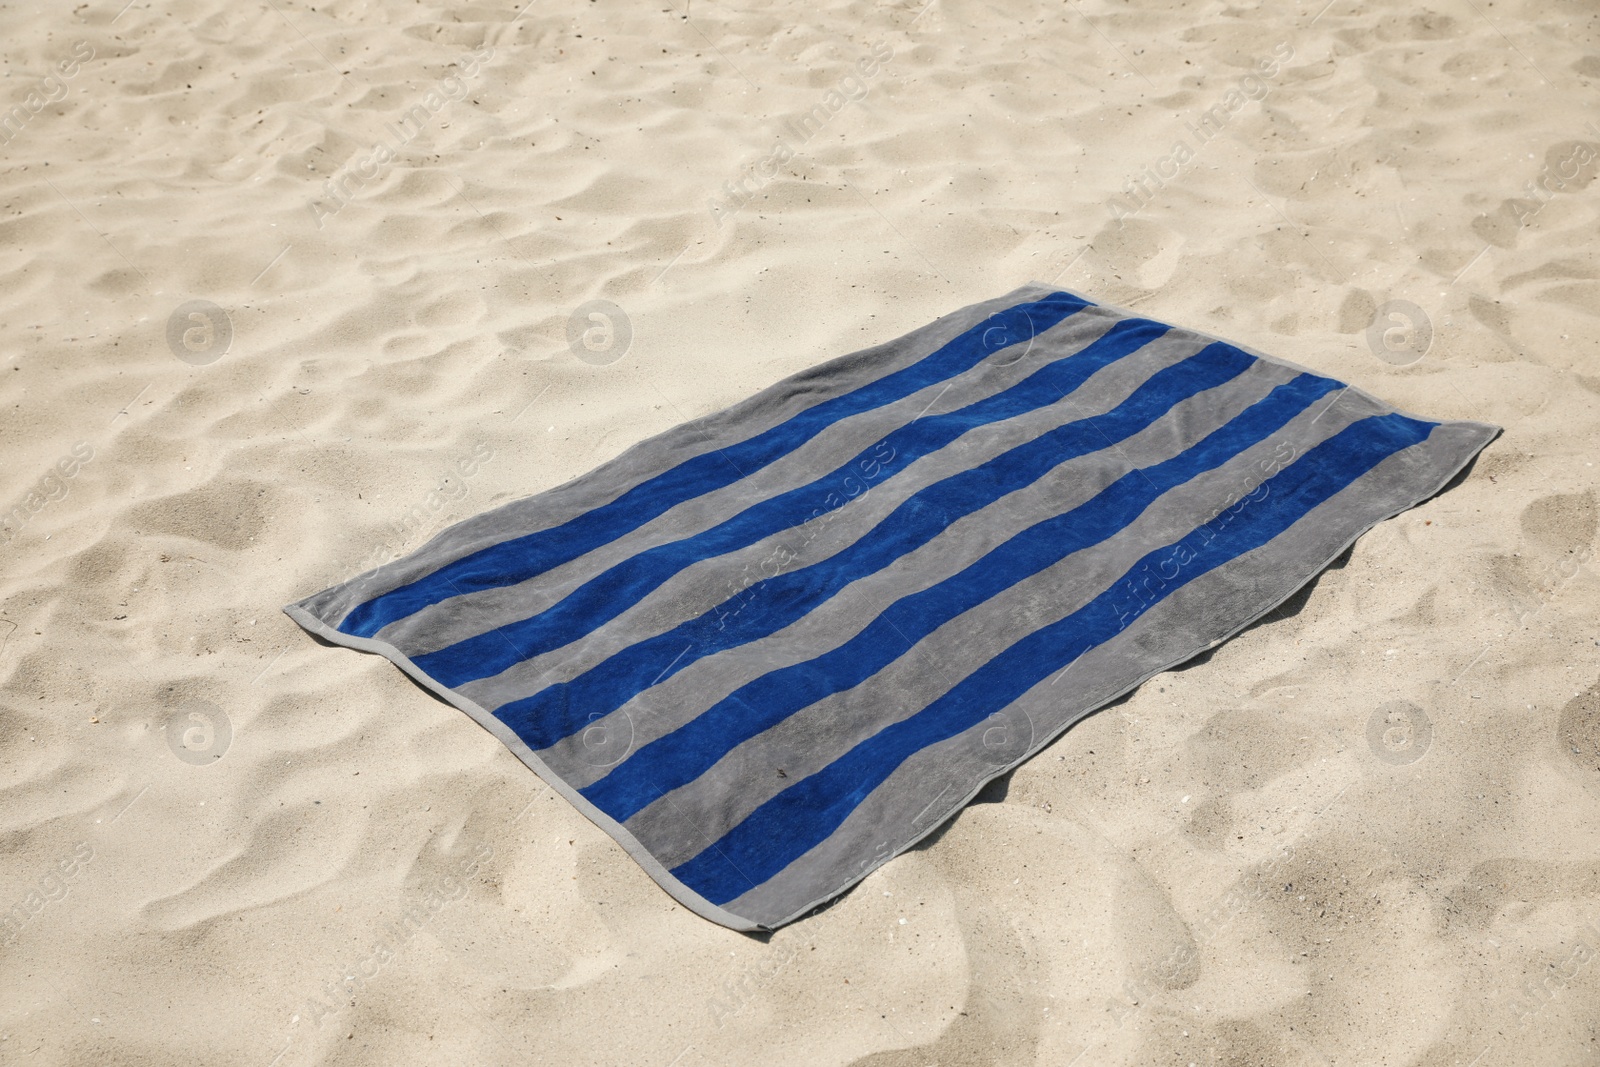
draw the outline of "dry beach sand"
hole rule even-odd
[[[1600,296],[1600,14],[1578,0],[1288,4],[1050,2],[506,3],[96,0],[0,7],[0,411],[0,1063],[11,1064],[1139,1064],[1571,1064],[1600,1062],[1600,589],[1595,578]],[[686,914],[615,845],[460,712],[428,696],[383,659],[318,645],[279,607],[420,544],[448,523],[561,482],[678,422],[724,407],[787,375],[1032,279],[1272,351],[1430,416],[1490,420],[1506,430],[1453,489],[1371,532],[1317,582],[1256,627],[1080,724],[950,824],[819,914],[760,941]]]

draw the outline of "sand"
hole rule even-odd
[[[1571,1064],[1600,1056],[1600,602],[1595,581],[1600,128],[1591,120],[1600,56],[1593,7],[1568,0],[1396,4],[826,3],[402,3],[94,3],[7,7],[0,84],[1,395],[0,554],[0,1062],[31,1064],[1191,1064]],[[463,714],[429,697],[382,659],[318,645],[279,607],[419,544],[451,522],[562,482],[664,428],[733,403],[782,377],[1031,280],[1054,283],[1277,353],[1432,417],[1487,419],[1507,431],[1450,491],[1369,533],[1312,586],[1258,626],[1087,720],[829,909],[761,940],[686,914],[617,847]]]

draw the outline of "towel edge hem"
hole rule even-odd
[[[386,642],[342,633],[296,603],[285,606],[282,611],[309,633],[340,646],[383,656],[423,687],[466,714],[492,735],[568,802],[621,846],[674,900],[701,917],[726,928],[745,933],[767,932],[776,928],[755,922],[715,905],[673,876],[625,827],[600,810],[545,764],[512,730],[477,703],[440,685],[394,646]]]
[[[1503,429],[1493,424],[1464,420],[1447,420],[1438,425],[1469,426],[1482,434],[1481,441],[1466,448],[1460,461],[1442,474],[1430,488],[1416,495],[1408,504],[1378,518],[1354,533],[1306,577],[1281,597],[1222,636],[1201,647],[1150,671],[1106,699],[1061,724],[1043,737],[1018,758],[985,777],[941,818],[934,820],[927,829],[838,889],[805,905],[782,919],[770,923],[765,929],[779,929],[806,916],[809,912],[842,896],[880,868],[910,850],[964,812],[976,796],[993,781],[1032,760],[1072,728],[1160,674],[1222,645],[1250,626],[1266,617],[1324,573],[1333,562],[1360,539],[1378,526],[1438,496],[1483,450],[1503,433]]]

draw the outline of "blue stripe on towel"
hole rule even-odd
[[[1155,373],[1116,408],[1102,415],[1068,422],[983,463],[919,490],[852,545],[815,564],[753,584],[742,596],[761,600],[766,610],[736,615],[725,625],[714,610],[624,649],[571,681],[553,684],[528,697],[493,710],[534,750],[546,748],[616,709],[641,692],[710,655],[765,637],[796,621],[848,585],[884,568],[943,532],[949,525],[1040,479],[1066,461],[1115,445],[1154,423],[1178,403],[1232,379],[1257,362],[1231,345],[1213,344],[1189,358]]]
[[[1166,491],[1221,465],[1272,434],[1340,383],[1304,374],[1282,386],[1189,449],[1168,460],[1124,475],[1083,505],[1028,528],[942,583],[896,602],[852,639],[814,660],[769,673],[748,684],[682,728],[643,747],[582,793],[610,816],[623,822],[655,799],[701,775],[738,744],[776,725],[790,714],[859,683],[897,659],[930,632],[1014,584],[1120,532]]]
[[[1103,367],[1136,351],[1165,334],[1169,327],[1142,319],[1123,320],[1078,354],[1054,361],[1008,389],[948,413],[917,418],[808,484],[764,499],[722,523],[680,540],[647,549],[601,572],[544,611],[416,658],[417,666],[451,687],[500,673],[511,666],[578,640],[629,608],[684,569],[699,561],[741,549],[848,503],[835,492],[841,479],[888,448],[892,457],[886,464],[885,480],[979,426],[1054,404]]]
[[[1116,635],[1125,626],[1110,589],[1077,612],[1032,633],[974,671],[944,695],[909,718],[893,723],[825,768],[775,796],[718,841],[670,873],[715,904],[724,904],[768,880],[833,833],[862,801],[912,755],[980,723],[1092,647]],[[1202,530],[1193,531],[1180,542],[1194,556],[1159,599],[1139,607],[1140,615],[1195,578],[1271,540],[1316,507],[1391,455],[1425,440],[1435,424],[1394,414],[1363,419],[1320,444],[1272,478],[1267,496],[1236,518],[1226,539],[1205,540]],[[1169,555],[1171,545],[1145,555],[1139,566]]]
[[[1058,292],[1036,301],[1016,305],[978,323],[929,356],[858,389],[821,401],[777,426],[725,448],[700,455],[629,489],[612,501],[559,525],[500,543],[465,556],[420,579],[360,604],[339,623],[338,630],[351,636],[370,637],[390,623],[452,596],[519,583],[574,559],[646,523],[679,504],[740,480],[787,454],[843,418],[880,408],[969,370],[1003,346],[1025,343],[1091,304],[1078,297]]]

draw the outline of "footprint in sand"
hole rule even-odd
[[[1091,242],[1099,266],[1105,273],[1141,290],[1154,291],[1163,287],[1175,274],[1185,243],[1183,236],[1169,227],[1139,219],[1125,219],[1117,222],[1108,223]]]

